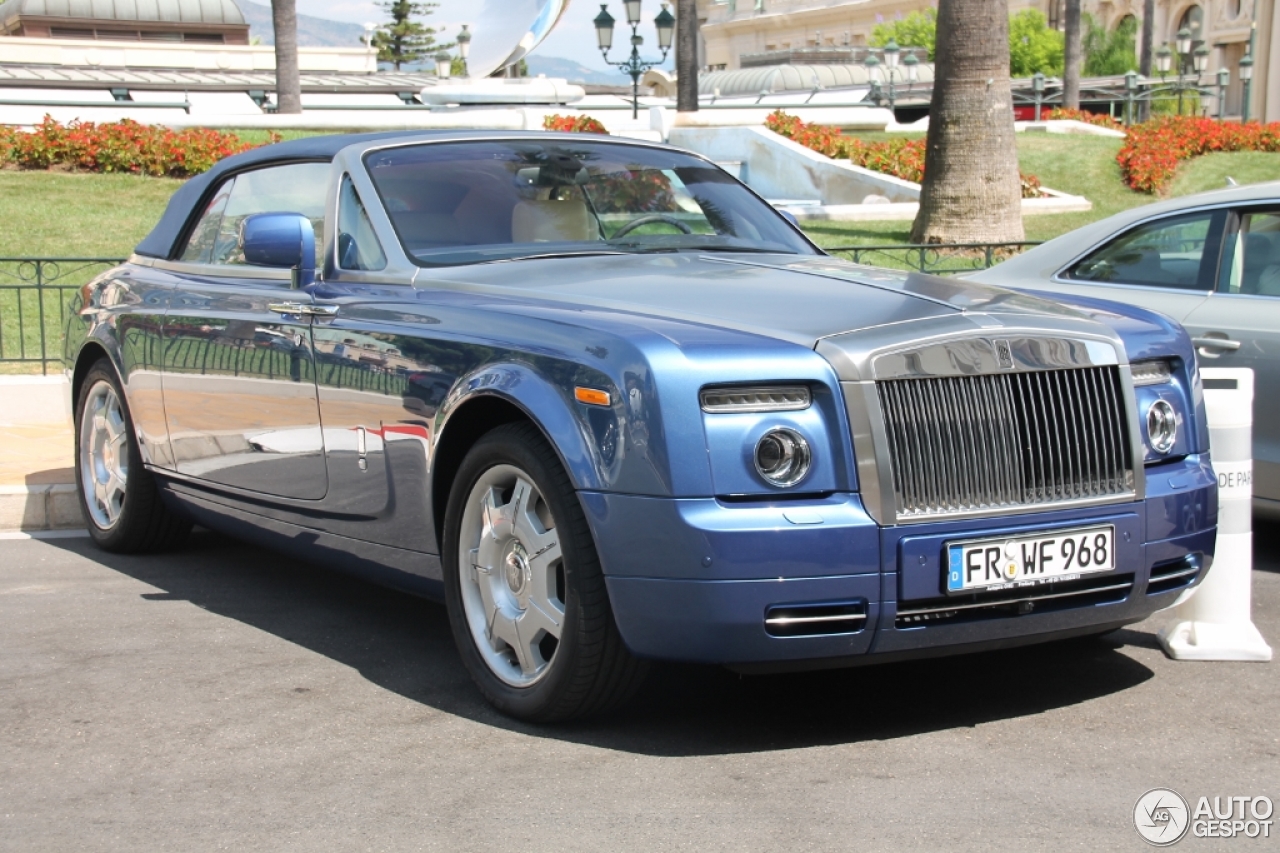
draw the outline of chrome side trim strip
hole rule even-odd
[[[1043,595],[1030,595],[1025,597],[1005,599],[969,604],[958,604],[910,610],[899,610],[896,615],[900,617],[912,616],[951,611],[994,607],[1020,603],[1028,601],[1038,601],[1071,597],[1132,588],[1134,582],[1128,581],[1123,583],[1066,592]]]

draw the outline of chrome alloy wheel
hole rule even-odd
[[[127,428],[121,401],[116,391],[108,382],[100,381],[89,390],[81,415],[79,453],[82,487],[86,506],[95,525],[105,531],[116,525],[124,508],[128,470],[128,443]]]
[[[512,687],[528,687],[546,675],[558,647],[565,620],[565,580],[561,545],[549,507],[526,473],[511,465],[496,465],[483,472],[469,493],[460,526],[458,568],[463,611],[476,649],[494,675]]]

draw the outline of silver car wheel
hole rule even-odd
[[[116,525],[124,508],[128,471],[128,435],[123,408],[118,394],[108,382],[99,381],[88,392],[81,415],[79,457],[82,487],[86,506],[93,522],[99,529],[108,530]]]
[[[469,492],[460,526],[458,570],[463,611],[475,646],[489,669],[503,682],[514,687],[529,687],[547,673],[558,649],[565,618],[565,585],[562,551],[549,506],[526,473],[512,465],[498,465],[485,470]]]

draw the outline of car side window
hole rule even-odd
[[[1068,270],[1065,276],[1073,280],[1141,285],[1192,290],[1210,290],[1216,269],[1220,224],[1226,215],[1220,212],[1208,211],[1162,219],[1134,228],[1091,254]]]
[[[1280,211],[1245,211],[1240,213],[1238,227],[1229,242],[1220,290],[1226,293],[1280,297]]]
[[[181,256],[183,260],[212,264],[245,265],[239,244],[240,223],[248,216],[259,213],[274,212],[300,213],[310,220],[316,232],[317,265],[322,250],[324,214],[330,168],[329,163],[296,163],[239,173],[220,186],[195,227]]]
[[[337,241],[337,266],[346,270],[380,270],[386,267],[386,256],[375,234],[369,217],[349,176],[344,176],[341,184],[338,213]]]

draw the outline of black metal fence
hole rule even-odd
[[[122,261],[117,258],[69,258],[0,258],[0,368],[48,373],[60,366],[69,303],[74,293],[100,273]],[[985,269],[1038,243],[1026,241],[1017,243],[910,244],[863,245],[826,247],[828,253],[861,264],[939,274],[954,274]],[[218,358],[244,359],[246,355],[218,352]]]
[[[963,273],[986,269],[1033,246],[1040,245],[1036,240],[1000,243],[917,244],[864,245],[823,247],[827,253],[861,264],[942,275]]]
[[[60,364],[68,310],[72,294],[103,271],[121,262],[118,258],[0,258],[0,365],[7,369],[14,364],[18,370],[46,373]]]

